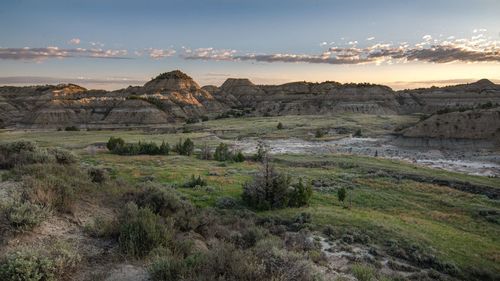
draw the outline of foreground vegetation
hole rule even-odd
[[[500,203],[483,195],[466,193],[452,188],[418,180],[427,177],[445,180],[458,180],[494,187],[500,187],[500,179],[472,176],[424,168],[397,161],[348,155],[278,155],[268,160],[274,171],[265,173],[264,156],[244,155],[245,161],[233,161],[229,149],[203,131],[180,134],[150,134],[137,132],[57,132],[52,136],[41,133],[37,143],[18,143],[1,146],[2,186],[1,213],[0,280],[62,280],[80,277],[89,267],[93,273],[86,278],[103,281],[113,266],[131,262],[146,270],[153,280],[344,280],[351,277],[362,280],[497,280],[500,276]],[[193,142],[193,152],[185,156],[171,148],[168,154],[123,155],[112,153],[106,149],[91,151],[86,146],[97,143],[106,144],[111,136],[120,137],[127,143],[177,144],[182,136],[181,147],[188,138]],[[43,232],[53,224],[67,225],[81,230],[81,238],[63,234],[55,241]],[[283,125],[279,130],[276,122],[267,121],[269,126],[268,136],[298,131],[289,118],[279,118]],[[89,244],[96,248],[107,247],[106,251],[80,250]],[[205,146],[209,147],[212,157],[200,157]],[[5,193],[3,187],[15,186],[15,192]],[[375,133],[373,127],[363,130],[363,135]],[[344,253],[345,257],[338,259],[330,253]],[[20,132],[3,136],[20,138]],[[251,134],[251,128],[241,130],[241,134]],[[226,125],[237,121],[223,118]],[[25,133],[23,137],[34,138],[35,134]],[[15,240],[24,241],[17,245],[8,242]],[[32,233],[37,233],[38,239],[30,239]],[[83,220],[74,227],[75,220]],[[315,127],[310,130],[314,138]],[[192,126],[209,126],[198,123]]]

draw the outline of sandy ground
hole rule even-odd
[[[475,150],[433,149],[402,147],[396,145],[391,137],[381,138],[355,138],[349,137],[338,140],[328,141],[308,141],[294,138],[286,139],[282,139],[264,140],[271,154],[283,154],[287,153],[298,154],[319,154],[344,153],[367,156],[374,156],[392,159],[398,159],[418,164],[424,166],[475,175],[488,176],[500,176],[500,153],[487,150]],[[245,153],[255,153],[258,139],[244,139],[233,143],[234,148],[242,150]]]

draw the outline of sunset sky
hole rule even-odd
[[[117,89],[131,85],[139,85],[162,72],[179,69],[187,73],[202,85],[212,84],[219,85],[229,77],[246,77],[259,84],[271,84],[302,80],[312,81],[367,82],[387,84],[395,89],[459,83],[488,78],[500,84],[500,0],[434,0],[430,1],[390,0],[369,1],[301,0],[258,0],[248,1],[224,0],[112,1],[108,0],[62,1],[17,0],[1,2],[0,14],[0,83],[13,85],[38,84],[76,83],[89,88]]]

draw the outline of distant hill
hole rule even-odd
[[[212,86],[200,87],[190,76],[178,70],[160,74],[143,86],[131,87],[114,91],[88,90],[77,85],[69,84],[19,87],[5,86],[0,88],[0,126],[15,128],[63,128],[67,126],[78,126],[86,128],[113,128],[143,126],[161,126],[195,119],[238,116],[243,115],[270,116],[296,114],[306,114],[325,115],[346,112],[376,114],[403,114],[420,113],[431,114],[446,108],[454,109],[479,106],[486,103],[500,104],[500,86],[486,79],[480,80],[475,83],[452,86],[399,91],[394,91],[386,86],[366,83],[356,84],[352,83],[344,84],[329,81],[321,83],[297,82],[280,85],[256,85],[247,79],[228,78],[220,87]]]

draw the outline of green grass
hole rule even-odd
[[[500,188],[500,179],[474,176],[417,166],[407,162],[349,155],[280,155],[275,158],[277,168],[294,176],[301,176],[307,180],[328,179],[334,183],[331,192],[315,192],[309,207],[277,210],[257,213],[261,216],[273,215],[290,218],[304,211],[311,213],[317,230],[328,224],[339,230],[356,230],[369,235],[374,243],[382,244],[391,238],[422,246],[432,250],[441,259],[452,262],[461,268],[489,269],[500,275],[500,225],[488,221],[479,215],[479,211],[484,209],[500,211],[500,202],[476,195],[441,186],[409,180],[397,180],[391,177],[366,175],[366,170],[385,171],[451,180],[457,180]],[[309,138],[316,128],[332,128],[336,126],[353,127],[364,127],[363,132],[369,135],[384,134],[387,123],[392,127],[413,122],[414,117],[397,116],[381,117],[370,115],[342,115],[338,117],[314,117],[294,116],[263,118],[222,119],[187,126],[195,133],[179,134],[150,134],[139,131],[21,132],[0,132],[0,138],[5,141],[21,139],[36,140],[39,144],[47,146],[57,145],[72,149],[80,153],[82,162],[112,168],[111,176],[122,178],[134,184],[147,176],[153,176],[156,182],[180,186],[193,175],[200,175],[207,180],[209,188],[177,188],[198,207],[213,206],[220,196],[230,196],[240,201],[243,183],[251,178],[251,174],[260,167],[255,162],[232,163],[200,160],[196,158],[176,155],[164,156],[121,156],[103,152],[88,154],[83,148],[93,143],[106,141],[111,136],[120,136],[128,142],[143,140],[160,142],[164,140],[173,144],[180,138],[191,137],[197,146],[205,142],[214,146],[220,142],[214,135],[230,139],[251,136],[257,136],[270,138],[291,136]],[[336,197],[335,186],[353,187],[346,199],[347,206],[352,197],[352,209],[343,208]],[[282,131],[276,129],[277,122],[282,122],[285,127]]]

